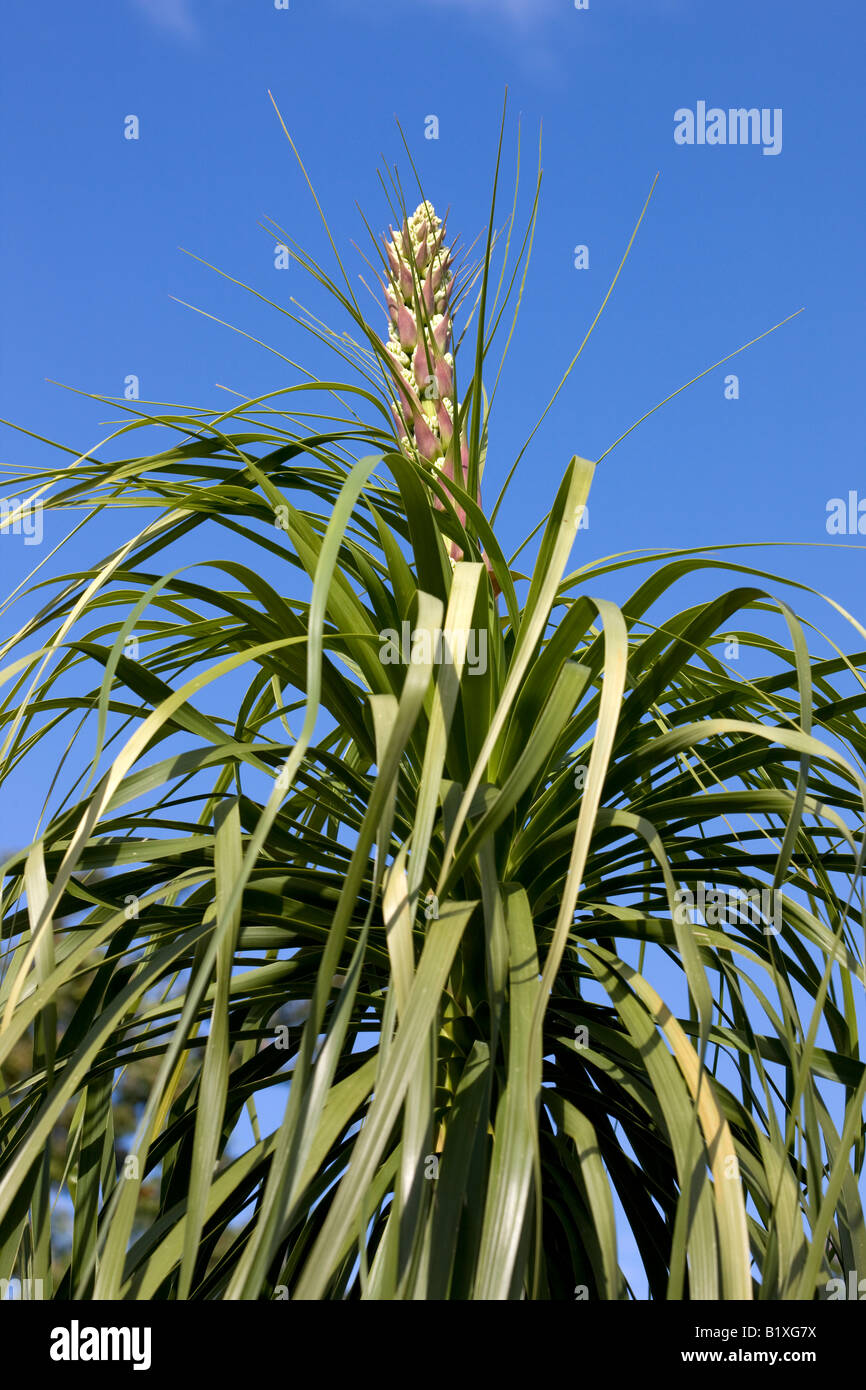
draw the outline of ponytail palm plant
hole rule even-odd
[[[538,188],[521,238],[514,207],[498,229],[496,184],[485,238],[463,255],[423,191],[413,213],[395,176],[386,186],[395,230],[370,242],[381,308],[367,321],[338,255],[335,279],[279,231],[297,261],[333,294],[348,330],[291,314],[351,366],[350,380],[308,379],[221,412],[135,408],[102,447],[25,479],[48,509],[112,513],[125,534],[107,557],[40,585],[41,602],[2,647],[2,775],[7,788],[52,752],[52,797],[35,841],[4,860],[0,973],[0,1278],[40,1279],[45,1296],[81,1299],[813,1299],[866,1262],[860,1181],[866,1077],[857,1028],[863,985],[864,652],[810,655],[806,625],[764,571],[698,550],[587,560],[579,533],[596,464],[575,455],[540,508],[526,575],[505,557],[494,524],[521,454],[487,438],[496,389],[492,353],[513,330],[537,217]],[[117,1087],[146,1071],[149,1084],[132,1133],[115,1125]],[[733,622],[759,670],[741,678],[713,650]],[[678,606],[676,585],[710,569],[724,582],[715,599]],[[640,564],[644,577],[622,605],[604,593]],[[134,442],[155,424],[162,432],[156,452]],[[50,1160],[58,1126],[65,1138],[62,1172]]]

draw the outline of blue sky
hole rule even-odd
[[[172,302],[172,293],[263,337],[290,355],[304,340],[293,326],[177,251],[180,244],[280,300],[308,291],[298,267],[279,273],[259,218],[271,215],[320,255],[326,251],[323,233],[266,94],[271,87],[307,164],[342,250],[362,235],[355,199],[376,227],[388,219],[375,171],[379,154],[401,159],[395,112],[404,126],[429,194],[469,241],[484,224],[499,111],[507,83],[513,119],[523,118],[525,169],[531,171],[539,124],[544,123],[544,193],[529,295],[495,425],[488,488],[495,487],[598,306],[656,170],[662,175],[632,258],[601,323],[515,491],[515,530],[542,477],[553,485],[571,451],[595,457],[642,412],[697,371],[804,304],[807,312],[739,360],[740,399],[725,401],[722,369],[650,421],[606,462],[594,490],[593,550],[690,540],[785,539],[824,542],[827,498],[866,484],[860,460],[862,421],[863,190],[857,57],[865,29],[859,7],[774,3],[696,8],[673,0],[593,0],[584,12],[561,0],[442,0],[358,7],[342,0],[293,1],[285,12],[266,0],[119,0],[76,7],[50,0],[8,12],[2,107],[6,201],[2,249],[4,323],[0,359],[3,413],[25,426],[81,446],[98,436],[99,408],[45,383],[46,376],[83,390],[121,394],[127,374],[140,376],[142,397],[214,404],[217,382],[251,392],[283,384],[287,371],[274,357]],[[782,108],[785,140],[777,158],[754,146],[680,147],[673,142],[674,111],[703,101],[721,107]],[[861,556],[792,554],[785,563],[852,596],[858,592]],[[0,458],[39,457],[36,447],[5,433]],[[424,140],[424,117],[438,114],[439,140]],[[128,114],[140,118],[140,139],[122,138]],[[589,246],[589,269],[573,268],[576,244]]]
[[[599,307],[657,170],[661,176],[632,254],[596,332],[518,473],[501,516],[502,540],[512,550],[542,515],[572,452],[595,458],[652,405],[716,360],[805,305],[806,312],[652,416],[605,460],[594,485],[579,560],[644,547],[763,541],[800,543],[755,560],[827,592],[864,620],[864,535],[827,535],[827,502],[853,491],[864,501],[864,222],[862,58],[866,26],[861,5],[772,0],[697,5],[686,0],[550,0],[291,0],[286,10],[267,0],[93,0],[87,5],[18,3],[6,6],[0,96],[4,214],[0,235],[0,415],[82,451],[104,435],[111,410],[45,381],[120,397],[129,374],[139,377],[142,399],[211,407],[229,404],[217,383],[254,396],[299,379],[278,357],[175,302],[181,298],[327,373],[327,361],[292,322],[178,251],[182,246],[287,306],[291,295],[324,309],[297,266],[276,270],[273,239],[258,224],[271,216],[327,264],[325,234],[267,95],[271,89],[323,202],[336,242],[354,271],[364,268],[350,244],[365,237],[356,202],[376,229],[390,217],[375,174],[380,155],[408,172],[394,118],[399,117],[430,198],[468,243],[485,227],[502,96],[508,86],[504,216],[520,118],[527,192],[543,123],[544,190],[527,295],[492,422],[484,496],[491,500]],[[674,112],[699,104],[782,112],[782,150],[767,156],[759,145],[677,145]],[[0,848],[18,842],[38,813],[45,787],[37,774],[0,811]],[[8,591],[44,553],[9,535],[0,539],[0,590]],[[45,465],[46,447],[5,428],[0,433],[0,491],[7,487],[3,463]],[[108,548],[117,532],[105,527],[69,545],[63,567],[72,568]],[[676,607],[726,582],[717,574],[692,586]],[[851,650],[858,644],[835,619],[825,624]],[[725,376],[739,377],[739,399],[725,399]],[[577,245],[588,247],[588,269],[574,268]],[[139,139],[123,138],[130,115],[138,117]],[[424,139],[429,116],[438,118],[438,139]],[[601,594],[621,599],[628,590],[611,582]]]
[[[530,473],[515,485],[515,520],[543,477],[553,486],[572,450],[594,457],[651,404],[723,354],[805,304],[806,313],[739,360],[740,400],[724,400],[722,369],[658,415],[607,460],[594,492],[593,547],[737,539],[825,540],[826,499],[866,483],[860,460],[862,421],[863,190],[857,56],[865,30],[859,7],[777,3],[696,8],[673,0],[593,0],[584,12],[561,0],[445,0],[360,6],[333,0],[292,0],[286,12],[263,0],[117,0],[77,8],[51,0],[37,7],[18,4],[7,16],[3,94],[5,215],[2,253],[4,321],[0,375],[4,415],[65,442],[91,443],[103,411],[44,382],[45,376],[84,390],[121,394],[127,374],[139,375],[143,397],[214,404],[217,381],[250,392],[284,383],[287,370],[276,359],[171,301],[172,293],[263,337],[291,355],[304,340],[295,327],[178,252],[180,244],[278,299],[307,294],[300,269],[274,270],[273,241],[256,224],[269,214],[323,256],[325,239],[266,94],[271,87],[314,180],[341,249],[362,235],[355,199],[376,227],[389,216],[375,178],[378,155],[401,160],[395,112],[405,129],[429,193],[469,241],[484,224],[499,107],[507,83],[513,118],[523,117],[525,167],[530,173],[539,124],[544,123],[545,191],[528,298],[496,424],[488,490],[505,470],[601,300],[656,169],[662,174],[633,255],[596,334],[544,431]],[[697,103],[783,109],[785,138],[778,158],[751,146],[677,147],[672,113]],[[836,588],[856,595],[861,557],[791,555],[787,565],[837,578]],[[4,434],[2,459],[27,460],[37,448]],[[424,140],[424,117],[439,115],[439,140]],[[127,114],[140,118],[140,139],[122,138]],[[589,246],[589,270],[574,270],[576,244]]]
[[[468,243],[485,227],[501,103],[508,86],[504,218],[520,120],[527,193],[543,124],[542,212],[522,314],[496,403],[484,491],[491,500],[596,312],[657,170],[661,176],[632,254],[594,335],[519,470],[500,519],[504,545],[513,549],[542,514],[572,452],[595,458],[645,411],[710,364],[801,307],[804,313],[659,411],[607,457],[596,478],[579,559],[644,547],[765,540],[803,543],[797,549],[750,553],[758,562],[815,585],[856,611],[863,595],[864,535],[827,535],[827,505],[833,497],[866,499],[863,461],[864,291],[860,69],[864,22],[860,7],[789,2],[696,7],[681,0],[591,0],[585,11],[564,0],[419,0],[359,6],[346,0],[292,0],[285,10],[266,0],[113,0],[81,7],[50,1],[8,9],[2,93],[4,216],[0,237],[0,415],[81,450],[99,441],[116,412],[48,382],[121,397],[128,376],[138,376],[142,399],[219,408],[232,400],[219,385],[254,395],[299,379],[278,357],[175,302],[180,298],[330,375],[334,364],[289,320],[179,251],[182,246],[286,306],[292,297],[331,313],[297,264],[279,271],[261,219],[272,217],[327,264],[327,238],[267,95],[273,90],[352,272],[365,269],[350,243],[365,239],[356,200],[377,229],[390,217],[376,176],[380,154],[409,174],[394,119],[399,116],[428,194]],[[768,157],[760,145],[675,144],[675,111],[707,107],[781,110],[782,151]],[[8,534],[0,545],[4,591],[45,553]],[[45,446],[0,429],[0,465],[48,462]],[[108,525],[72,542],[64,552],[70,568],[115,538]],[[18,805],[0,814],[0,844],[22,823]],[[725,376],[739,377],[739,399],[725,399]],[[832,618],[828,624],[850,649],[858,643]],[[588,269],[574,268],[577,245],[588,246]],[[129,115],[138,118],[138,140],[123,138]],[[424,139],[430,115],[438,118],[438,139]],[[622,599],[629,591],[610,580],[605,595]],[[725,582],[713,574],[701,593]],[[828,611],[805,607],[822,624]]]

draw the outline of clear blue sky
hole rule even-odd
[[[504,542],[513,548],[542,514],[572,452],[595,458],[644,411],[714,361],[801,307],[807,312],[653,416],[604,462],[590,499],[590,531],[580,533],[581,559],[641,547],[769,540],[825,546],[767,553],[764,563],[830,593],[864,618],[864,536],[828,536],[826,503],[853,490],[864,500],[864,205],[862,59],[866,26],[862,4],[757,0],[591,0],[584,11],[563,0],[292,0],[285,11],[269,0],[90,0],[86,5],[18,0],[5,6],[0,107],[3,216],[0,231],[0,415],[83,450],[101,437],[111,412],[44,380],[120,397],[128,374],[139,376],[142,398],[214,407],[229,401],[216,382],[255,395],[298,379],[278,358],[171,300],[174,294],[326,372],[325,360],[291,322],[178,252],[181,245],[285,304],[293,293],[320,309],[298,266],[274,269],[274,240],[257,223],[270,215],[325,261],[325,236],[266,93],[271,88],[318,190],[338,245],[357,270],[350,243],[365,237],[355,201],[377,229],[389,220],[375,172],[380,154],[407,169],[393,116],[402,123],[429,195],[468,242],[484,227],[503,90],[510,92],[505,209],[519,115],[528,188],[544,123],[543,203],[525,306],[497,403],[484,490],[491,499],[597,310],[657,169],[662,175],[633,253],[592,341],[519,472],[501,519]],[[765,156],[760,145],[676,145],[674,112],[698,105],[782,110],[781,153]],[[44,791],[36,776],[0,812],[0,846],[18,844],[36,816]],[[0,590],[10,589],[43,553],[10,536],[0,540]],[[47,462],[45,447],[2,429],[0,460],[21,464]],[[68,548],[64,568],[81,565],[93,546],[81,539]],[[739,400],[724,399],[726,373],[739,376]],[[574,269],[575,246],[589,247],[589,269]],[[140,139],[123,138],[129,115],[139,118]],[[429,115],[439,118],[439,140],[423,138]]]
[[[0,96],[3,217],[0,229],[0,415],[82,450],[95,444],[116,412],[45,381],[120,397],[127,376],[138,376],[142,398],[224,409],[232,400],[216,383],[255,395],[299,379],[279,358],[172,300],[187,300],[330,376],[334,363],[291,321],[178,251],[186,248],[286,305],[292,295],[331,314],[298,265],[276,270],[273,239],[258,224],[270,215],[327,264],[326,236],[266,93],[273,90],[352,271],[365,269],[350,243],[366,239],[355,201],[377,229],[390,217],[375,173],[381,153],[410,177],[394,118],[400,118],[429,195],[468,243],[484,228],[503,92],[509,88],[504,217],[520,116],[527,192],[542,123],[544,176],[541,216],[524,308],[496,404],[484,491],[490,501],[597,310],[657,169],[661,179],[633,252],[593,338],[523,463],[501,516],[502,540],[513,549],[543,512],[572,452],[595,458],[646,410],[705,367],[801,307],[806,312],[666,406],[605,459],[590,498],[590,529],[579,536],[580,559],[641,547],[762,540],[802,542],[825,548],[751,553],[756,561],[817,585],[857,612],[862,596],[866,536],[828,536],[827,503],[854,490],[864,502],[864,187],[862,145],[862,57],[866,27],[861,5],[769,0],[697,6],[686,0],[591,0],[584,11],[568,0],[291,0],[288,10],[264,0],[96,0],[86,5],[18,2],[6,6]],[[674,112],[698,105],[782,111],[781,153],[765,156],[761,145],[677,145]],[[6,593],[46,551],[7,534],[0,542],[0,586]],[[46,464],[46,447],[0,428],[0,492],[5,493],[2,462]],[[117,535],[115,522],[66,548],[66,568],[108,548]],[[19,805],[0,816],[0,846],[22,825]],[[725,399],[725,375],[739,376],[739,400]],[[439,139],[425,139],[425,117],[438,116]],[[578,244],[589,247],[589,268],[573,266]],[[128,116],[138,117],[139,139],[123,138]]]
[[[5,8],[2,87],[2,415],[82,449],[100,436],[105,409],[45,383],[46,376],[81,389],[121,395],[127,374],[140,376],[142,398],[215,405],[228,401],[216,382],[253,394],[285,383],[291,374],[275,357],[171,301],[175,294],[295,355],[308,351],[299,329],[177,251],[180,244],[284,303],[292,292],[312,301],[299,266],[278,272],[260,218],[271,215],[324,258],[325,238],[266,94],[271,87],[318,189],[341,251],[363,237],[356,198],[376,228],[389,218],[375,175],[379,152],[405,165],[393,115],[403,123],[430,196],[469,241],[484,224],[501,101],[507,83],[513,118],[523,120],[525,169],[531,175],[539,124],[544,126],[544,192],[526,308],[498,403],[485,494],[494,492],[601,301],[656,169],[662,176],[630,262],[594,337],[517,481],[504,519],[505,540],[518,540],[573,451],[594,458],[647,408],[717,358],[805,304],[807,312],[660,412],[605,461],[591,498],[590,554],[647,545],[758,539],[826,542],[826,501],[866,485],[863,457],[864,305],[862,111],[863,7],[854,3],[820,5],[794,0],[698,5],[682,0],[593,0],[579,12],[569,0],[292,0],[285,11],[264,0],[94,0],[85,6],[47,0]],[[783,109],[783,148],[774,158],[757,146],[678,146],[673,139],[675,109],[707,105]],[[779,568],[817,582],[853,605],[862,594],[863,555],[837,548],[774,557]],[[43,449],[3,430],[0,460],[45,460]],[[32,559],[19,540],[5,540],[0,562],[6,572]],[[727,370],[740,376],[740,400],[723,397]],[[439,140],[424,140],[424,117],[439,116]],[[572,265],[575,245],[589,246],[589,270]],[[140,120],[140,140],[124,140],[124,118]]]

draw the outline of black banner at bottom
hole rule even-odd
[[[438,1304],[426,1313],[418,1303],[380,1323],[373,1306],[355,1301],[338,1304],[300,1302],[78,1303],[42,1302],[25,1298],[0,1301],[0,1331],[6,1364],[12,1348],[21,1347],[28,1370],[49,1384],[62,1384],[71,1377],[101,1378],[101,1373],[158,1376],[170,1373],[235,1375],[290,1370],[300,1352],[317,1359],[332,1375],[351,1363],[356,1371],[360,1352],[372,1374],[378,1345],[369,1337],[405,1333],[425,1339],[416,1343],[427,1364],[450,1355],[449,1333],[458,1332],[461,1380],[465,1380],[474,1353],[488,1376],[491,1362],[511,1356],[518,1347],[531,1355],[577,1357],[578,1366],[601,1365],[621,1373],[665,1373],[677,1366],[686,1370],[760,1368],[767,1373],[799,1367],[827,1374],[859,1364],[866,1311],[857,1300],[814,1303],[559,1303],[510,1305],[507,1324],[500,1324],[501,1305]],[[532,1351],[523,1338],[539,1331],[562,1342]]]

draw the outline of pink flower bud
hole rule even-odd
[[[432,463],[440,456],[440,444],[423,415],[419,413],[414,417],[414,432],[416,445],[422,458]]]
[[[396,391],[407,420],[411,420],[416,411],[420,411],[420,402],[406,379],[400,373],[396,386]]]
[[[452,439],[453,431],[453,420],[444,401],[440,400],[437,409],[437,416],[439,424],[440,437],[446,448]]]
[[[449,363],[442,359],[436,363],[434,370],[436,384],[438,396],[451,398],[453,394],[453,369]]]
[[[400,305],[398,309],[397,326],[401,345],[406,352],[414,350],[418,337],[418,331],[415,319],[410,310],[404,305]]]
[[[443,316],[433,329],[433,336],[436,347],[440,355],[446,351],[449,343],[451,328],[450,320],[447,316]]]
[[[398,315],[398,301],[392,286],[385,287],[385,297],[390,317],[392,322],[396,323]]]
[[[414,283],[412,273],[410,269],[405,263],[401,261],[399,266],[400,288],[402,295],[406,301],[411,302],[414,295]]]
[[[432,314],[434,307],[434,286],[431,272],[427,276],[424,282],[422,291],[423,303],[428,314]]]
[[[421,334],[416,347],[413,358],[413,371],[420,390],[424,393],[433,373],[434,360],[432,352]]]

